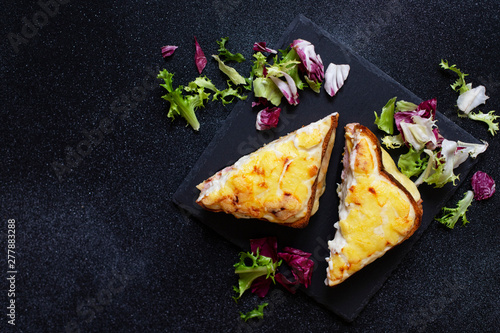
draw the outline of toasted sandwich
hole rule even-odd
[[[326,175],[333,146],[338,122],[338,113],[333,113],[318,121],[305,126],[262,147],[248,155],[242,157],[233,165],[223,169],[201,183],[196,187],[201,191],[196,202],[207,210],[231,214],[238,218],[259,219],[295,228],[303,228],[309,223],[309,219],[317,210],[319,206],[319,199],[325,189]]]
[[[339,221],[333,225],[337,229],[334,239],[328,242],[330,256],[326,259],[328,263],[326,285],[333,286],[339,284],[353,274],[383,255],[389,250],[407,239],[416,231],[420,224],[422,216],[422,202],[418,189],[408,177],[400,173],[391,157],[381,146],[377,138],[368,128],[356,123],[352,123],[345,126],[345,145],[343,159],[342,181],[337,190],[340,199],[339,208]]]

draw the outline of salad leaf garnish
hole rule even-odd
[[[295,248],[287,247],[283,248],[282,252],[277,253],[277,241],[276,237],[266,237],[250,240],[251,252],[244,253],[240,253],[240,262],[235,265],[236,271],[240,276],[238,287],[232,287],[239,295],[232,298],[239,299],[245,290],[249,289],[260,297],[264,297],[267,293],[271,284],[277,281],[293,294],[301,283],[307,288],[310,284],[314,266],[314,262],[309,258],[311,254]],[[289,280],[283,273],[277,271],[284,260],[290,268],[294,280]]]
[[[394,118],[395,102],[397,97],[392,97],[386,104],[382,109],[380,117],[378,115],[374,110],[375,118],[375,123],[378,127],[378,128],[382,130],[388,134],[393,135],[394,131]]]
[[[292,42],[291,47],[293,49],[296,51],[302,63],[305,72],[306,80],[309,84],[313,91],[319,92],[319,89],[324,78],[324,68],[322,60],[319,54],[316,53],[314,45],[308,41],[301,39],[297,39]]]
[[[384,144],[387,148],[394,149],[399,148],[405,144],[401,134],[397,134],[399,135],[392,135],[394,136],[388,135],[384,136],[382,139],[382,144]]]
[[[495,182],[492,177],[491,177],[486,173],[481,171],[477,171],[473,176],[471,180],[471,184],[474,192],[474,199],[479,200],[484,200],[490,198],[494,194],[496,190],[496,186]]]
[[[208,62],[196,38],[197,37],[194,37],[195,43],[195,63],[199,73],[200,75]]]
[[[245,100],[248,96],[240,94],[240,92],[232,87],[230,81],[227,82],[228,88],[223,90],[219,90],[206,76],[199,76],[193,81],[188,84],[188,86],[184,87],[184,90],[188,92],[196,92],[199,88],[211,90],[214,94],[212,98],[212,101],[220,99],[223,105],[226,105],[232,102],[235,97],[241,100]]]
[[[257,52],[265,52],[273,54],[277,54],[277,51],[273,49],[271,49],[266,46],[268,44],[265,42],[261,42],[257,43],[256,41],[253,46],[253,50]]]
[[[168,45],[161,47],[161,51],[163,59],[164,58],[166,58],[172,55],[173,55],[174,51],[178,48],[178,46]]]
[[[194,80],[189,83],[188,86],[184,87],[184,90],[188,92],[192,92],[196,91],[200,88],[206,89],[210,90],[214,92],[218,92],[219,91],[209,78],[205,76],[199,76]]]
[[[414,104],[414,103],[402,100],[396,102],[396,110],[397,112],[402,111],[412,111],[417,109],[418,107],[418,105]]]
[[[474,198],[473,192],[469,190],[465,193],[464,198],[459,201],[456,208],[452,208],[444,207],[442,209],[443,214],[440,218],[436,218],[437,221],[449,228],[453,229],[455,225],[461,217],[462,221],[462,225],[469,223],[466,216],[466,213]]]
[[[404,154],[400,155],[398,162],[398,166],[403,174],[404,174],[408,177],[417,176],[421,174],[425,169],[427,167],[427,163],[429,158],[426,154],[422,157],[423,150],[418,151],[411,147],[408,152]]]
[[[220,100],[221,100],[223,105],[225,105],[229,104],[233,102],[234,98],[236,98],[240,100],[244,100],[248,97],[246,95],[242,95],[239,90],[232,87],[230,81],[227,82],[228,88],[221,90],[216,91],[216,92],[213,97],[213,100],[218,100],[220,96]]]
[[[264,309],[264,307],[268,306],[268,303],[264,303],[260,305],[257,308],[245,313],[240,312],[240,316],[245,322],[250,319],[253,318],[257,318],[262,319],[264,315],[263,311]]]
[[[469,90],[470,88],[465,81],[465,76],[466,76],[470,75],[464,73],[454,64],[450,66],[447,60],[444,60],[442,58],[440,64],[441,68],[442,68],[446,70],[450,70],[456,73],[459,77],[451,86],[451,88],[455,91],[459,92],[461,94]]]
[[[274,105],[279,106],[281,102],[281,99],[283,95],[278,87],[274,83],[271,79],[267,78],[262,78],[258,77],[254,79],[253,84],[254,93],[255,97],[260,98],[264,98]]]
[[[324,87],[326,92],[333,97],[343,85],[349,74],[350,68],[349,64],[342,64],[338,65],[333,63],[330,63],[325,73],[325,83]]]
[[[204,89],[198,89],[194,95],[184,95],[183,92],[184,87],[181,85],[174,90],[172,84],[174,74],[165,69],[159,72],[158,78],[163,79],[165,83],[159,85],[167,89],[167,94],[161,97],[171,103],[167,117],[174,119],[177,115],[183,117],[194,130],[198,131],[200,127],[198,120],[195,113],[196,109],[204,106],[205,101],[209,98],[209,94],[204,91]]]
[[[294,50],[290,50],[286,51],[280,50],[281,54],[282,54],[282,58],[280,58],[276,55],[273,59],[273,63],[271,64],[268,63],[266,69],[266,76],[274,76],[281,77],[283,72],[289,73],[292,69],[296,69],[298,64],[300,64],[300,60],[297,54]],[[298,74],[298,69],[297,72]]]
[[[223,58],[223,61],[235,61],[239,63],[245,61],[245,57],[240,53],[233,54],[227,49],[225,45],[228,40],[228,37],[224,37],[226,38],[221,38],[221,41],[216,41],[219,46],[218,52],[220,57]]]
[[[460,94],[457,100],[457,105],[460,111],[461,111],[465,114],[467,114],[478,106],[485,103],[489,97],[485,94],[485,87],[481,85],[471,89],[470,83],[468,86],[470,89]]]
[[[277,125],[279,121],[279,117],[281,110],[281,108],[275,107],[267,107],[257,113],[256,124],[256,129],[259,130],[265,130],[277,127]]]
[[[281,264],[281,261],[277,262],[273,262],[272,258],[261,255],[260,254],[258,249],[256,254],[249,252],[240,252],[240,261],[234,265],[235,269],[235,273],[239,275],[238,286],[233,287],[234,291],[238,293],[238,296],[233,297],[236,301],[242,296],[244,292],[250,288],[255,279],[262,276],[270,278],[274,281],[274,276],[275,276],[277,267]]]
[[[467,115],[469,119],[485,122],[488,126],[488,130],[493,137],[497,132],[499,129],[499,123],[494,121],[498,118],[500,118],[500,116],[494,114],[495,110],[492,110],[487,113],[486,114],[480,111],[476,112],[478,113],[471,112]]]
[[[284,72],[280,73],[285,77],[286,81],[284,81],[279,78],[275,76],[270,76],[270,78],[278,88],[286,99],[290,105],[296,105],[299,103],[297,87],[292,77],[288,74]]]
[[[314,262],[309,259],[312,253],[308,253],[301,250],[289,247],[284,247],[282,252],[278,253],[278,257],[282,259],[286,263],[291,267],[292,274],[295,279],[294,283],[295,285],[302,284],[307,288],[311,283],[311,279],[313,271],[314,266]]]
[[[432,151],[433,156],[429,161],[426,169],[424,173],[426,177],[422,180],[429,184],[434,184],[436,188],[440,188],[451,181],[454,185],[459,176],[455,175],[453,171],[455,167],[455,153],[457,150],[457,142],[448,140],[444,140],[441,149],[439,151]]]
[[[478,106],[485,103],[489,96],[486,95],[486,89],[482,84],[472,89],[472,83],[465,83],[465,77],[469,74],[464,74],[455,65],[449,66],[447,61],[441,60],[440,66],[444,69],[452,70],[454,72],[458,74],[459,78],[455,83],[450,86],[455,90],[459,92],[459,96],[457,100],[457,106],[459,109],[459,117],[467,117],[473,120],[485,122],[488,126],[488,131],[494,136],[499,129],[499,125],[495,121],[499,116],[494,115],[494,110],[490,111],[489,113],[485,114],[480,111],[476,113],[470,112]]]
[[[395,135],[382,137],[382,143],[389,148],[398,148],[404,143],[410,151],[399,156],[398,166],[403,174],[409,177],[419,177],[413,182],[418,186],[424,183],[430,184],[439,188],[450,182],[454,184],[459,176],[454,174],[454,170],[469,157],[476,158],[478,154],[484,152],[489,145],[485,142],[479,144],[467,143],[459,141],[451,141],[444,138],[439,132],[435,118],[437,102],[435,98],[423,102],[418,105],[404,101],[395,102],[395,97],[386,104],[380,117],[375,113],[375,121],[377,125],[384,124],[381,129],[388,132],[390,128],[390,117],[383,119],[385,114],[392,115],[399,133]]]
[[[245,78],[238,73],[234,68],[227,65],[220,59],[218,55],[212,55],[213,58],[217,61],[219,65],[219,69],[228,76],[231,81],[236,85],[245,84],[246,82]]]

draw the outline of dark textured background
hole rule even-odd
[[[487,140],[491,145],[447,205],[452,207],[470,187],[472,173],[481,169],[500,182],[498,136],[491,137],[484,124],[457,117],[455,110],[456,94],[449,87],[456,77],[438,69],[442,57],[469,73],[468,82],[485,85],[490,98],[482,111],[498,109],[500,90],[499,40],[500,34],[500,4],[496,1],[461,2],[437,1],[275,1],[253,2],[217,0],[192,2],[135,1],[65,2],[45,20],[36,1],[8,1],[1,3],[0,37],[1,72],[0,227],[2,258],[0,262],[0,331],[47,332],[174,332],[263,331],[318,332],[344,330],[355,331],[497,331],[499,327],[499,194],[484,202],[474,202],[468,213],[470,224],[450,231],[433,222],[354,323],[348,325],[301,293],[291,295],[278,288],[267,298],[270,304],[264,320],[245,324],[241,322],[237,312],[249,310],[261,301],[250,296],[236,305],[231,299],[236,278],[231,269],[240,250],[203,225],[182,215],[170,199],[234,106],[213,103],[197,113],[202,127],[197,134],[181,120],[172,121],[166,117],[167,103],[160,98],[163,93],[153,77],[160,67],[175,72],[175,84],[186,84],[198,75],[193,60],[195,35],[208,56],[217,52],[216,40],[228,36],[228,47],[250,58],[252,42],[267,41],[272,48],[298,13],[306,16],[423,99],[438,97],[438,110],[479,139]],[[16,219],[16,327],[7,324],[7,219]],[[55,162],[67,164],[66,158],[85,138],[84,132],[100,128],[108,130],[100,143],[59,178],[51,165]],[[16,53],[7,37],[9,33],[22,35],[24,22],[35,20],[44,26],[36,31],[23,31],[27,37]],[[225,79],[210,59],[204,73],[221,87]],[[159,48],[165,44],[180,45],[172,58],[163,60]],[[244,63],[238,68],[247,71]]]

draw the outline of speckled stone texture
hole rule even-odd
[[[256,332],[395,331],[399,332],[440,331],[495,332],[499,327],[499,195],[473,203],[468,212],[469,225],[448,230],[433,222],[394,272],[353,323],[344,322],[300,292],[292,296],[276,287],[267,299],[270,304],[263,320],[244,323],[239,318],[239,311],[247,312],[262,301],[249,294],[237,304],[231,298],[236,278],[232,269],[240,250],[197,221],[185,216],[170,200],[235,105],[214,103],[197,112],[202,128],[196,133],[182,121],[167,118],[168,103],[161,99],[163,92],[154,77],[161,67],[175,73],[174,84],[186,84],[198,75],[194,62],[194,35],[208,57],[217,52],[216,40],[229,36],[228,48],[251,58],[253,42],[266,41],[272,48],[295,17],[302,13],[421,98],[438,98],[438,110],[474,136],[491,144],[446,206],[453,206],[469,188],[473,172],[482,170],[500,182],[498,136],[490,136],[485,125],[456,116],[456,94],[449,87],[456,77],[439,69],[440,58],[446,58],[470,75],[466,78],[475,86],[483,83],[490,97],[482,111],[497,110],[500,99],[500,64],[498,60],[500,33],[500,4],[496,1],[464,2],[434,1],[272,1],[252,2],[222,0],[187,2],[175,1],[101,1],[97,4],[82,1],[4,1],[0,25],[1,125],[0,174],[0,315],[0,332]],[[8,219],[16,220],[16,242],[15,327],[8,323],[9,290],[7,256]],[[204,72],[220,88],[226,81],[211,58]],[[160,47],[167,44],[180,46],[167,61],[161,57]],[[246,71],[245,64],[237,64],[235,68]]]

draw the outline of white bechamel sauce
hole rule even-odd
[[[339,223],[340,222],[335,222],[334,226],[337,230],[335,236],[333,240],[328,241],[328,246],[331,252],[334,253],[340,253],[342,249],[347,243],[346,239],[343,236],[340,230]]]

